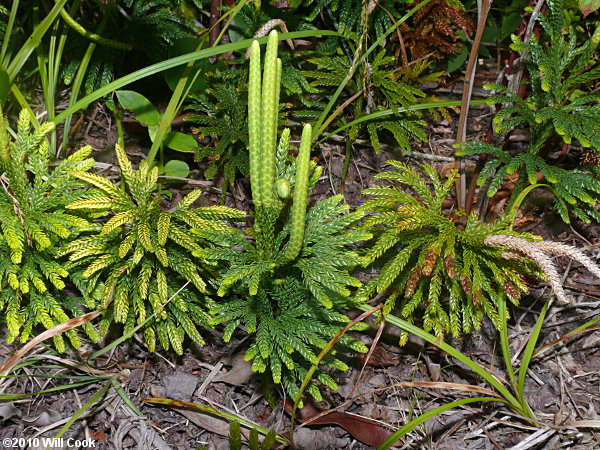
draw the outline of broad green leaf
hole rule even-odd
[[[4,67],[0,66],[0,102],[4,102],[8,96],[9,90],[10,92],[10,82],[8,74],[4,68]]]
[[[487,42],[491,43],[496,41],[498,39],[500,31],[498,27],[492,26],[485,26],[482,38],[482,42]],[[481,53],[481,48],[480,51]]]
[[[192,153],[198,151],[198,145],[194,137],[190,135],[174,131],[172,131],[165,136],[164,143],[166,146],[176,151]]]
[[[447,71],[450,73],[462,67],[467,59],[469,54],[467,47],[466,46],[461,49],[461,51],[449,59],[448,64]]]
[[[208,87],[205,80],[204,73],[208,71],[213,67],[208,59],[203,59],[195,62],[187,80],[191,80],[197,73],[198,75],[190,90],[197,93],[204,92]],[[194,52],[196,52],[202,42],[200,38],[184,37],[173,42],[168,51],[168,57],[172,58]],[[185,66],[178,66],[170,69],[165,72],[165,80],[171,90],[175,90],[180,78],[183,74],[186,68]]]
[[[165,172],[164,173],[165,176],[171,177],[186,178],[189,174],[190,170],[188,165],[186,162],[178,160],[172,160],[167,162],[164,168]]]
[[[500,34],[500,40],[503,40],[509,37],[511,34],[516,32],[522,20],[521,14],[517,13],[511,13],[504,17],[502,21],[501,29]]]
[[[116,91],[119,102],[124,109],[132,110],[137,120],[142,123],[149,126],[157,126],[160,121],[160,114],[159,112],[146,97],[134,91],[124,90]]]

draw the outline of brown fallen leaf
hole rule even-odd
[[[244,385],[249,382],[250,378],[256,374],[252,370],[252,366],[251,362],[244,359],[244,352],[240,352],[235,355],[227,362],[223,361],[226,364],[232,365],[231,369],[227,372],[223,373],[219,373],[213,378],[213,382],[222,382],[230,385],[239,386]]]
[[[399,362],[394,356],[379,346],[376,346],[367,361],[367,355],[363,353],[359,354],[358,357],[361,365],[372,366],[377,366],[382,367],[395,365]]]
[[[90,437],[95,441],[106,441],[107,439],[106,433],[103,431],[90,431]]]
[[[392,432],[382,427],[377,421],[350,413],[334,411],[310,421],[310,425],[336,425],[343,428],[353,437],[363,443],[370,446],[377,447],[390,437]],[[296,417],[302,424],[323,412],[310,405],[306,405],[301,409],[297,409]],[[293,404],[288,398],[283,405],[286,412],[291,415]],[[400,442],[394,445],[399,446]]]

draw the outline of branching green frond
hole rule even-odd
[[[319,352],[341,328],[340,322],[348,320],[341,314],[350,306],[351,288],[361,285],[349,272],[361,262],[360,255],[347,247],[372,236],[369,232],[355,229],[355,225],[363,216],[362,212],[348,214],[341,195],[328,198],[309,209],[308,198],[322,171],[310,159],[312,131],[309,125],[304,126],[298,157],[290,158],[288,149],[290,138],[289,131],[284,131],[277,147],[277,129],[273,116],[278,102],[281,67],[276,58],[276,36],[271,34],[262,77],[260,71],[260,46],[255,41],[251,51],[249,90],[250,178],[255,209],[253,226],[249,237],[240,232],[231,232],[222,242],[208,237],[212,243],[223,248],[208,248],[194,254],[228,266],[223,272],[218,292],[223,298],[222,303],[213,309],[214,323],[228,322],[224,333],[229,339],[236,327],[243,326],[254,335],[245,358],[252,361],[252,369],[260,373],[269,372],[275,383],[282,383],[292,397],[298,393],[298,384]],[[333,368],[346,369],[346,365],[331,356],[325,364]],[[365,350],[358,341],[346,340],[347,346],[361,351]],[[331,380],[317,371],[315,377],[333,387]],[[308,390],[319,399],[320,393],[312,382]],[[264,114],[271,114],[270,121],[264,118]]]
[[[21,341],[25,343],[38,325],[49,328],[70,318],[67,312],[77,316],[85,313],[79,308],[67,307],[61,294],[69,275],[68,265],[62,257],[61,248],[91,224],[86,219],[68,211],[68,203],[82,200],[84,193],[79,180],[72,176],[71,171],[85,171],[92,167],[94,161],[86,157],[91,153],[91,147],[84,147],[52,167],[45,134],[53,129],[53,124],[44,123],[36,130],[32,130],[27,111],[20,113],[15,139],[8,134],[8,124],[0,110],[0,137],[2,148],[0,152],[0,290],[2,294],[0,302],[0,311],[5,313],[8,325],[7,341],[11,342],[20,335]],[[65,333],[74,347],[81,345],[74,330]],[[65,342],[60,335],[54,338],[55,347],[60,351],[65,351]],[[94,334],[93,327],[87,326],[85,330],[91,338]]]
[[[210,241],[230,242],[231,231],[223,219],[235,220],[245,215],[240,211],[219,206],[194,209],[192,205],[200,195],[200,191],[193,191],[186,195],[172,211],[161,211],[161,198],[156,194],[157,168],[151,168],[144,160],[135,171],[121,147],[119,159],[126,189],[120,189],[104,178],[91,174],[75,174],[104,192],[108,196],[91,196],[68,205],[74,209],[95,209],[110,217],[101,227],[90,228],[86,235],[66,245],[62,252],[70,257],[73,265],[81,266],[83,277],[95,284],[103,282],[103,297],[108,298],[114,285],[113,302],[106,310],[103,321],[105,327],[112,321],[123,324],[124,333],[143,322],[156,311],[158,316],[144,326],[150,350],[154,348],[157,336],[164,349],[172,348],[178,355],[183,352],[182,343],[186,335],[199,344],[203,341],[196,327],[209,325],[205,313],[207,300],[201,294],[207,289],[207,280],[215,279],[216,271],[212,261],[201,256],[210,250]],[[190,286],[171,299],[183,279],[192,282]]]
[[[425,178],[404,163],[391,162],[399,171],[378,177],[386,180],[395,179],[403,186],[418,194],[422,204],[412,201],[404,202],[404,197],[393,190],[400,190],[400,186],[374,191],[378,196],[391,199],[388,203],[380,203],[370,212],[376,216],[386,215],[385,227],[381,227],[376,221],[366,222],[366,227],[377,235],[374,244],[364,251],[364,264],[376,262],[380,268],[377,275],[359,289],[357,296],[359,301],[368,299],[372,294],[392,290],[385,311],[395,309],[401,317],[411,322],[420,314],[424,328],[442,338],[447,332],[454,336],[480,325],[480,316],[487,315],[498,328],[504,326],[499,320],[496,306],[499,296],[509,289],[513,292],[522,292],[525,285],[523,275],[535,273],[525,259],[507,261],[501,257],[501,252],[484,243],[485,237],[495,234],[513,234],[506,223],[480,224],[473,215],[464,226],[458,221],[460,214],[445,213],[442,206],[443,201],[450,193],[452,177],[444,183],[431,166],[421,166],[431,184],[425,184]],[[510,299],[515,303],[519,300],[516,295]],[[505,276],[510,272],[512,279]]]
[[[261,289],[255,296],[240,299],[234,297],[213,308],[214,323],[228,322],[234,326],[228,328],[228,337],[236,326],[243,325],[251,332],[256,332],[256,338],[246,354],[246,360],[253,360],[253,369],[260,372],[269,371],[275,383],[284,382],[284,386],[290,395],[294,395],[301,380],[299,369],[307,370],[316,360],[316,356],[341,327],[340,323],[349,321],[346,317],[325,308],[312,296],[306,290],[298,280],[288,277],[270,286],[268,290]],[[361,342],[347,337],[342,343],[347,347],[365,353],[367,348]],[[316,378],[330,386],[331,380],[318,370]],[[324,364],[333,367],[340,367],[336,359],[324,360]],[[319,392],[315,385],[313,395],[318,398]]]
[[[542,157],[527,153],[521,153],[512,157],[508,154],[493,146],[479,142],[469,142],[462,145],[461,155],[486,153],[496,158],[486,163],[480,174],[478,181],[479,186],[489,180],[488,196],[493,196],[507,179],[511,175],[517,173],[520,180],[525,180],[532,185],[539,182],[538,178],[540,174],[544,177],[543,183],[547,183],[555,196],[555,203],[562,218],[567,224],[570,220],[569,212],[573,213],[582,220],[588,222],[596,216],[594,208],[600,201],[600,181],[595,170],[591,168],[583,168],[568,170],[548,164]]]

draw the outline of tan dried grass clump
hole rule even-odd
[[[485,238],[484,242],[488,245],[505,247],[511,250],[502,255],[507,259],[513,257],[515,251],[528,257],[534,261],[546,276],[558,300],[563,303],[570,303],[562,287],[562,282],[553,262],[548,256],[547,253],[558,255],[566,256],[579,262],[598,278],[600,278],[600,267],[579,249],[564,244],[551,241],[546,241],[532,242],[515,236],[503,235],[493,235]]]

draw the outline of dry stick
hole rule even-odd
[[[363,66],[363,72],[362,76],[363,80],[363,88],[365,96],[365,113],[370,115],[373,104],[373,97],[372,84],[370,79],[371,67],[366,57],[362,64]],[[367,0],[363,0],[363,4],[361,10],[361,22],[362,34],[360,40],[361,47],[364,43],[367,48],[368,32],[368,19],[375,5],[375,2],[370,2]]]
[[[369,361],[380,339],[386,324],[384,315],[382,317],[381,322],[376,335],[372,343],[368,353],[365,359],[365,361],[357,378],[354,384],[352,389],[349,394],[351,396],[356,389],[362,377],[367,364]]]
[[[402,61],[403,65],[401,68],[409,65],[407,52],[401,32],[399,26],[396,29],[396,34],[399,40],[400,47],[402,56]],[[396,18],[387,9],[377,2],[373,2],[387,14],[392,24],[396,25]],[[400,68],[396,69],[399,70]]]
[[[27,238],[27,242],[29,246],[32,246],[33,244],[32,238],[30,234],[27,230],[25,223],[25,217],[23,211],[21,210],[20,203],[17,198],[13,196],[10,190],[10,180],[6,176],[6,174],[2,174],[0,177],[0,184],[8,197],[10,198],[13,203],[13,209],[15,213],[19,218],[22,225]]]
[[[444,156],[413,151],[408,151],[408,150],[404,152],[404,155],[409,157],[437,162],[443,162],[454,163],[457,158]],[[338,143],[346,142],[346,137],[339,135],[331,135],[328,139]],[[370,141],[362,139],[354,139],[353,144],[364,146],[370,146]],[[380,146],[382,150],[394,149],[396,147],[381,142]],[[362,166],[368,168],[371,170],[377,170],[373,168],[368,166]]]
[[[469,216],[471,212],[479,175],[487,159],[487,154],[483,154],[479,155],[475,171],[469,185],[469,188],[466,194],[466,203],[465,207],[466,215]],[[480,190],[480,195],[477,202],[477,206],[479,210],[479,221],[483,223],[484,215],[484,211],[487,207],[489,200],[486,194],[487,187]],[[486,134],[485,142],[491,144],[493,141],[493,128],[491,123]],[[500,84],[502,80],[505,76],[506,68],[502,68],[496,79],[496,84]],[[490,108],[493,116],[496,112],[496,108],[493,104]],[[483,192],[483,199],[481,196]]]
[[[521,85],[521,81],[523,73],[523,62],[525,55],[524,53],[504,67],[495,83],[500,85],[500,80],[507,70],[511,73],[505,76],[508,80],[508,90],[519,96]],[[530,17],[522,39],[525,44],[530,41],[533,30],[545,0],[538,0],[534,9]],[[486,195],[484,199],[480,200],[479,215],[481,221],[487,213],[490,198]],[[495,143],[503,143],[510,130],[507,129],[492,138]],[[495,106],[491,106],[491,110],[492,114],[496,114],[497,110]],[[494,95],[496,91],[491,91],[489,94]],[[480,155],[480,162],[484,155]],[[469,193],[474,195],[474,190]],[[474,179],[479,175],[476,173]]]
[[[462,97],[461,108],[457,130],[456,143],[461,143],[466,141],[466,126],[469,107],[475,76],[476,64],[478,53],[478,48],[482,39],[483,33],[490,8],[492,0],[478,0],[479,15],[477,29],[470,54],[466,70]],[[466,179],[464,171],[464,165],[462,157],[457,157],[457,165],[460,175],[456,183],[458,205],[459,209],[464,209],[466,201]]]
[[[331,349],[336,342],[342,337],[355,325],[383,308],[386,304],[382,303],[365,312],[350,322],[332,338],[317,357],[317,366],[323,358]],[[295,427],[294,421],[296,412],[298,406],[298,402],[295,402],[292,410],[291,417],[290,434],[293,443],[293,435]],[[380,293],[373,298],[371,302],[375,302],[381,299],[387,291],[387,290]],[[306,387],[303,380],[300,392],[300,395]],[[311,369],[314,374],[314,370],[312,367]]]
[[[542,355],[547,350],[557,344],[565,341],[570,338],[579,336],[585,333],[600,331],[600,327],[594,327],[585,329],[576,332],[572,332],[565,335],[552,341],[536,350],[533,355],[534,357]]]
[[[69,320],[55,326],[45,331],[34,338],[26,344],[0,366],[0,376],[5,376],[11,368],[33,348],[38,344],[50,338],[88,322],[94,319],[98,316],[108,307],[112,300],[114,289],[114,285],[109,294],[108,301],[99,309],[75,318]]]
[[[505,450],[503,446],[494,438],[486,428],[482,428],[483,432],[485,433],[488,438],[496,448],[496,449],[501,450]]]
[[[210,27],[209,36],[209,46],[213,46],[216,42],[220,32],[219,20],[221,16],[222,0],[211,0],[210,14],[209,29]]]
[[[512,93],[518,94],[523,73],[523,63],[525,56],[525,52],[513,62],[513,68],[518,69],[510,75],[512,75],[509,79],[508,88]],[[538,0],[532,13],[523,38],[523,43],[529,43],[533,30],[535,24],[542,8],[545,2],[544,0]]]
[[[400,382],[367,391],[356,396],[328,410],[322,412],[301,423],[297,428],[298,429],[309,425],[320,418],[338,410],[364,396],[391,389],[395,387],[406,388],[422,388],[471,392],[497,398],[501,401],[497,393],[489,389],[475,385],[468,385],[456,383],[444,382],[416,381],[411,382]]]

